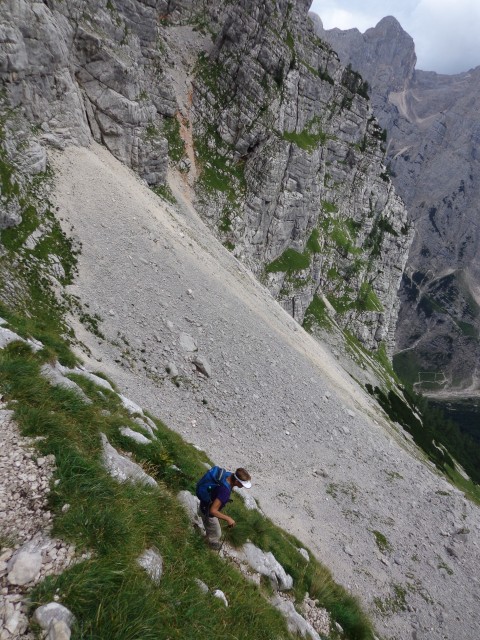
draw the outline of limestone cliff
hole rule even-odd
[[[345,64],[351,63],[370,84],[375,113],[380,123],[388,132],[387,159],[394,184],[407,205],[416,230],[400,295],[402,302],[397,332],[397,361],[400,369],[413,382],[418,381],[417,371],[431,372],[430,376],[423,375],[422,389],[430,392],[438,388],[478,392],[480,315],[478,248],[480,244],[478,224],[478,203],[480,192],[478,177],[478,111],[480,103],[480,67],[452,76],[414,70],[416,60],[413,41],[393,17],[385,18],[374,28],[362,34],[357,30],[324,30],[320,20],[315,17],[316,31],[336,49]]]
[[[398,308],[397,292],[411,238],[404,205],[395,192],[384,164],[383,132],[373,116],[361,77],[349,68],[343,68],[332,48],[316,36],[307,14],[310,2],[270,1],[259,4],[251,1],[203,3],[130,0],[32,3],[22,0],[2,3],[0,12],[2,18],[0,72],[11,107],[22,110],[28,121],[37,127],[36,140],[60,147],[69,142],[84,145],[93,137],[153,186],[166,183],[168,157],[195,182],[198,205],[208,223],[234,253],[249,266],[293,316],[301,323],[309,306],[321,298],[330,303],[341,325],[355,333],[366,346],[375,350],[381,343],[391,349]],[[177,55],[182,46],[190,55]]]

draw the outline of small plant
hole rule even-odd
[[[440,569],[442,569],[446,571],[448,575],[452,576],[454,572],[453,571],[444,561],[440,561],[437,566]]]
[[[151,189],[159,196],[168,202],[176,205],[177,201],[170,188],[168,184],[158,185]]]
[[[373,600],[375,605],[380,613],[385,616],[407,610],[406,596],[407,594],[407,589],[401,585],[397,584],[393,584],[393,594],[389,597],[383,600],[377,597]]]
[[[376,530],[372,530],[373,536],[374,534],[375,541],[378,547],[382,553],[391,552],[392,548],[390,544],[385,535],[380,532]]]
[[[163,124],[163,133],[168,142],[169,147],[168,151],[170,159],[174,162],[179,162],[185,156],[185,144],[180,134],[180,124],[176,116],[169,118],[165,118]]]
[[[310,265],[310,255],[307,253],[300,253],[293,249],[289,248],[278,258],[266,266],[266,272],[269,273],[282,272],[291,273],[307,269]]]
[[[314,150],[319,144],[325,144],[328,135],[322,131],[320,127],[320,121],[318,117],[314,117],[305,127],[301,132],[284,132],[282,138],[287,141],[293,143],[300,148],[310,152]]]

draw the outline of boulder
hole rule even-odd
[[[35,580],[38,576],[40,572],[42,564],[42,555],[38,552],[31,552],[20,549],[10,560],[8,563],[8,580],[9,584],[23,586]]]
[[[177,494],[177,498],[184,507],[191,522],[193,526],[197,527],[204,533],[204,527],[203,522],[201,518],[198,513],[199,501],[197,497],[192,494],[189,491],[183,490]]]
[[[71,611],[59,603],[52,602],[47,604],[43,605],[36,609],[33,615],[33,621],[37,623],[42,629],[47,630],[56,621],[60,621],[69,626],[73,623],[75,619]]]
[[[131,439],[140,444],[151,444],[151,441],[146,437],[140,433],[135,431],[127,427],[121,427],[120,432],[125,436]]]
[[[312,640],[321,640],[319,635],[308,621],[296,611],[294,605],[290,600],[286,600],[277,595],[271,600],[272,605],[282,613],[286,619],[288,628],[291,633],[298,634],[305,638],[309,637]]]
[[[150,476],[137,464],[125,456],[120,454],[112,447],[103,433],[100,433],[103,446],[103,461],[106,468],[112,477],[116,478],[119,482],[134,481],[154,487],[158,487],[156,481]]]

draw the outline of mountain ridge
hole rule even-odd
[[[415,69],[416,60],[413,41],[391,16],[363,34],[323,29],[321,22],[317,22],[318,33],[334,46],[345,63],[350,62],[370,84],[374,111],[380,123],[388,132],[387,157],[393,181],[408,207],[416,232],[410,251],[400,295],[402,301],[396,334],[397,366],[408,381],[429,394],[439,391],[478,395],[478,370],[480,323],[477,291],[480,275],[476,258],[479,240],[476,210],[479,188],[476,178],[478,165],[476,107],[480,99],[480,67],[450,76]],[[419,384],[418,371],[445,374],[445,382],[439,387]],[[454,274],[444,280],[435,280],[440,273]]]

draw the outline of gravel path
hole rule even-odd
[[[182,195],[180,185],[171,185],[180,203],[175,209],[155,196],[134,175],[95,144],[89,149],[70,148],[52,157],[56,168],[56,204],[65,229],[77,236],[83,245],[76,284],[68,288],[81,298],[89,313],[100,315],[103,340],[91,334],[73,317],[72,324],[89,351],[81,354],[87,365],[112,377],[126,395],[161,418],[189,441],[206,450],[216,463],[227,467],[246,466],[256,482],[252,491],[270,518],[301,538],[374,615],[378,630],[387,638],[474,640],[480,627],[479,551],[480,511],[412,454],[411,442],[387,425],[367,395],[353,382],[329,351],[306,334],[272,299],[268,292],[213,238]]]

